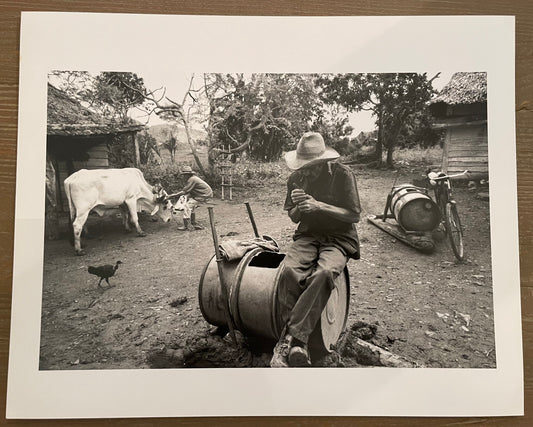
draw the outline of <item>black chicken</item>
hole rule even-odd
[[[101,281],[105,279],[110,288],[111,286],[108,279],[113,276],[118,268],[119,264],[123,264],[120,260],[114,265],[104,265],[96,267],[92,266],[88,266],[88,272],[99,277],[100,279],[97,286],[101,287]]]

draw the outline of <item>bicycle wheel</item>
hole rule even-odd
[[[457,206],[453,203],[449,202],[446,205],[446,213],[445,217],[447,234],[453,251],[456,258],[461,261],[464,259],[464,253],[463,236],[461,224],[457,210]]]

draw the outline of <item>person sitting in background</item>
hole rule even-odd
[[[326,146],[321,135],[315,132],[308,132],[303,135],[298,144],[296,150],[286,153],[285,158],[288,167],[295,172],[290,175],[287,184],[287,194],[284,208],[293,222],[299,224],[293,238],[293,242],[285,256],[278,284],[278,299],[280,324],[284,325],[279,342],[275,346],[270,367],[310,366],[311,362],[307,347],[310,334],[316,327],[332,291],[335,287],[335,280],[345,267],[349,258],[359,259],[359,242],[355,224],[359,221],[361,209],[355,177],[350,168],[340,163],[333,161],[340,156],[336,151]]]
[[[212,188],[206,182],[196,175],[190,166],[184,166],[182,169],[180,174],[187,180],[183,189],[175,195],[177,196],[186,195],[188,198],[183,210],[183,226],[177,228],[182,231],[204,229],[196,223],[196,216],[195,211],[199,204],[208,202],[213,195]]]

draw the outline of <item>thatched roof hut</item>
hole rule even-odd
[[[453,74],[451,80],[444,87],[437,96],[430,101],[430,104],[444,103],[450,105],[482,103],[487,101],[487,81],[485,72],[458,72]]]
[[[140,131],[144,126],[138,123],[134,122],[127,124],[120,124],[107,119],[92,111],[84,107],[76,100],[70,97],[64,92],[58,89],[52,85],[48,83],[48,102],[47,135],[52,136],[79,136],[114,135]]]
[[[139,158],[138,148],[135,141],[135,134],[145,127],[141,124],[133,121],[129,123],[118,123],[104,117],[90,110],[61,90],[48,83],[47,116],[47,193],[48,206],[59,211],[68,209],[64,192],[63,183],[65,178],[79,169],[93,169],[108,168],[110,147],[114,145],[118,136],[124,139],[131,148],[137,163]]]
[[[429,103],[432,114],[437,117],[449,116],[461,116],[475,111],[479,106],[486,109],[487,95],[487,74],[484,72],[458,72],[453,74],[452,78],[443,88]]]
[[[438,94],[430,102],[429,108],[436,119],[436,128],[446,129],[446,133],[443,153],[442,166],[443,171],[450,173],[456,173],[468,169],[473,175],[484,176],[488,174],[487,106],[487,74],[483,72],[457,72]]]

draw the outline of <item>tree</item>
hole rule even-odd
[[[207,80],[218,87],[207,96],[210,102],[211,151],[231,153],[235,153],[247,150],[252,158],[263,161],[270,161],[278,159],[284,149],[291,147],[303,132],[310,129],[313,118],[317,116],[320,109],[320,101],[316,93],[312,75],[282,74],[254,74],[245,77],[243,74],[207,75]]]
[[[102,72],[95,77],[91,101],[93,106],[103,112],[106,117],[110,117],[122,123],[128,122],[128,113],[130,109],[143,104],[145,100],[141,93],[145,90],[144,81],[134,73],[130,72]]]
[[[350,144],[351,143],[350,136],[354,129],[349,124],[348,116],[336,108],[332,108],[328,113],[319,115],[314,121],[310,130],[318,132],[322,135],[326,144],[336,150],[342,155],[347,155],[352,148]]]
[[[162,144],[164,148],[168,150],[170,154],[171,159],[171,163],[175,163],[175,155],[178,147],[178,143],[177,139],[174,135],[170,135],[168,139]]]
[[[144,131],[137,134],[136,136],[139,148],[140,160],[140,164],[144,165],[148,164],[154,161],[156,157],[160,157],[160,152],[155,138],[147,132]]]
[[[333,103],[344,107],[349,111],[359,111],[364,110],[371,111],[376,118],[378,131],[375,152],[375,158],[379,167],[382,163],[383,146],[387,149],[387,166],[393,167],[393,151],[402,135],[405,139],[409,134],[408,129],[415,125],[429,127],[430,120],[420,120],[423,115],[430,117],[425,106],[434,93],[431,83],[439,74],[428,80],[426,73],[422,74],[414,73],[384,73],[378,74],[370,73],[368,74],[325,74],[320,76],[317,81],[321,97],[326,103]]]

